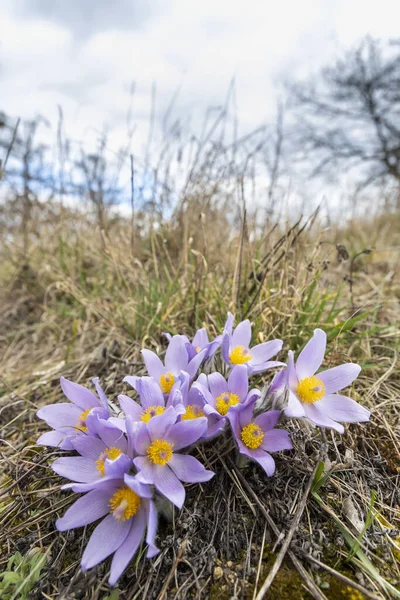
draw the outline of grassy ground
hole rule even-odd
[[[400,281],[398,269],[400,246],[400,215],[387,215],[338,227],[322,228],[317,218],[263,230],[263,235],[255,235],[249,224],[235,231],[221,215],[188,211],[142,237],[117,218],[102,236],[88,218],[58,208],[42,209],[27,238],[14,231],[6,237],[0,256],[0,349],[1,359],[0,400],[0,597],[5,600],[13,598],[120,598],[254,598],[280,553],[283,539],[302,503],[306,504],[288,551],[265,598],[274,599],[348,599],[400,597],[399,485],[399,372],[398,368]],[[162,553],[149,563],[140,552],[113,591],[107,586],[107,562],[83,575],[79,567],[80,555],[93,527],[59,534],[53,524],[73,500],[73,494],[59,491],[63,481],[48,468],[61,451],[34,446],[36,438],[47,427],[34,416],[39,406],[63,400],[58,378],[62,375],[86,385],[97,374],[112,402],[120,392],[130,393],[122,377],[144,372],[139,350],[144,346],[163,352],[162,331],[190,334],[204,324],[212,336],[221,330],[228,310],[253,321],[255,341],[281,336],[287,349],[300,350],[316,326],[326,329],[330,343],[325,367],[353,359],[364,367],[351,392],[353,398],[372,410],[371,423],[347,427],[343,436],[310,428],[302,422],[289,422],[296,451],[276,454],[277,472],[269,480],[255,463],[239,471],[228,438],[200,447],[197,451],[205,465],[218,473],[212,481],[200,486],[187,486],[187,500],[182,511],[161,519],[158,541]],[[305,496],[307,485],[313,482],[310,494]]]

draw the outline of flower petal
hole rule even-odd
[[[353,400],[345,396],[334,394],[328,394],[315,405],[325,414],[336,421],[347,422],[365,422],[369,420],[370,416],[370,412],[365,408]]]
[[[233,348],[240,346],[244,346],[245,348],[249,348],[251,340],[252,331],[250,322],[247,318],[246,320],[240,322],[234,330],[232,336],[231,344]]]
[[[64,516],[56,521],[56,528],[60,531],[66,531],[73,528],[82,527],[93,522],[109,513],[110,489],[104,490],[94,490],[81,497],[69,507]]]
[[[286,383],[292,391],[295,391],[297,387],[299,381],[294,362],[294,353],[290,350],[288,353],[288,360],[286,372]]]
[[[287,368],[283,368],[283,369],[275,374],[270,385],[268,389],[268,393],[270,394],[282,388],[286,385],[287,377]]]
[[[148,423],[147,422],[147,427],[151,440],[162,439],[165,435],[166,430],[177,421],[178,414],[174,407],[170,406],[163,414],[152,417]]]
[[[249,369],[249,373],[254,374],[262,373],[263,372],[269,369],[282,366],[286,366],[285,363],[278,361],[268,361],[261,363],[257,365],[253,365],[251,360],[247,364]]]
[[[204,466],[195,458],[189,455],[176,454],[174,453],[168,464],[179,480],[189,483],[205,482],[210,480],[214,475],[213,471],[206,470]]]
[[[55,473],[72,481],[84,483],[98,479],[102,476],[96,467],[95,463],[92,459],[81,456],[75,457],[62,457],[56,460],[52,463],[51,467]]]
[[[175,505],[180,509],[183,505],[185,497],[185,490],[182,484],[167,464],[166,466],[159,465],[154,465],[153,477],[155,487]]]
[[[342,434],[344,433],[344,427],[331,418],[330,416],[326,415],[324,411],[319,409],[315,404],[303,404],[304,409],[306,413],[307,418],[312,422],[318,426],[323,427],[331,428],[337,431]]]
[[[205,328],[198,329],[194,336],[192,341],[192,345],[196,348],[198,347],[201,348],[205,347],[209,342],[208,336],[207,332]]]
[[[317,372],[321,365],[323,360],[326,348],[326,333],[320,329],[315,329],[313,336],[303,349],[299,355],[296,362],[296,370],[299,380],[313,375]]]
[[[264,470],[269,477],[273,475],[275,471],[275,462],[271,455],[265,451],[260,448],[255,450],[254,450],[249,453],[249,456],[258,462]]]
[[[36,442],[36,445],[43,446],[57,447],[66,450],[70,450],[74,449],[72,444],[72,440],[76,437],[71,437],[65,432],[54,430],[43,433]],[[82,436],[76,436],[77,437],[84,437]]]
[[[209,374],[207,379],[208,383],[208,386],[213,397],[216,398],[221,394],[228,391],[228,384],[224,377],[223,377],[221,373],[216,372]]]
[[[123,380],[123,382],[127,382],[134,390],[136,390],[138,381],[140,380],[140,377],[136,376],[125,376]],[[162,363],[161,364],[162,366]]]
[[[61,403],[44,406],[37,411],[37,416],[42,419],[51,427],[55,429],[74,429],[78,422],[79,417],[83,412],[80,407],[66,402],[65,403]]]
[[[113,553],[120,547],[126,538],[130,530],[132,523],[131,519],[124,521],[117,521],[113,515],[109,513],[95,529],[87,545],[82,557],[81,566],[83,571],[93,567]]]
[[[181,371],[187,371],[188,361],[188,357],[186,347],[186,342],[182,335],[176,335],[172,337],[171,341],[168,346],[165,357],[165,366],[167,371],[178,375]]]
[[[204,416],[193,420],[181,421],[172,425],[166,432],[164,439],[168,442],[174,445],[174,451],[184,448],[194,443],[204,435],[207,429],[207,420]]]
[[[146,542],[148,545],[148,550],[146,556],[147,558],[151,558],[159,553],[159,549],[155,546],[155,539],[157,531],[158,521],[158,516],[156,508],[154,503],[151,499],[146,505],[147,519],[147,529]]]
[[[229,391],[238,395],[241,401],[245,401],[248,391],[248,371],[246,365],[238,365],[233,368],[230,374],[228,379],[227,386]]]
[[[141,352],[145,363],[146,368],[150,376],[155,378],[158,381],[160,377],[166,370],[159,357],[153,352],[147,349],[143,349]],[[127,382],[127,377],[123,380]],[[134,384],[137,385],[137,380]]]
[[[96,388],[97,393],[99,397],[101,405],[106,409],[108,410],[108,400],[100,384],[99,376],[92,379],[92,380]]]
[[[283,340],[275,339],[270,341],[256,345],[257,346],[252,347],[250,351],[252,356],[250,363],[255,367],[270,360],[274,356],[279,353],[282,348]]]
[[[261,414],[254,419],[254,422],[262,428],[264,432],[271,430],[275,427],[281,415],[282,414],[280,410],[271,410],[273,411],[268,411]]]
[[[130,487],[136,494],[142,498],[151,499],[153,495],[150,485],[143,483],[139,481],[137,475],[133,476],[134,475],[124,474],[124,481],[128,487]],[[140,457],[143,458],[145,457]]]
[[[134,459],[133,461],[139,472],[136,476],[137,480],[141,483],[152,484],[154,479],[154,469],[155,465],[151,462],[147,456],[141,456]]]
[[[125,473],[129,471],[132,465],[132,460],[126,454],[122,454],[113,460],[107,458],[104,462],[104,468],[105,476],[113,478],[123,478]]]
[[[292,449],[293,445],[290,439],[288,432],[284,430],[274,429],[265,433],[261,448],[269,452],[275,452],[283,450]]]
[[[109,579],[109,584],[114,585],[128,565],[138,548],[143,536],[145,525],[145,512],[144,508],[141,508],[131,521],[130,528],[125,539],[115,552],[112,560]]]
[[[234,321],[234,317],[232,313],[230,312],[228,312],[227,320],[224,326],[223,334],[227,333],[230,337],[232,334],[233,325]]]
[[[137,391],[140,397],[141,404],[144,408],[148,408],[150,406],[164,406],[165,404],[164,397],[160,387],[156,381],[151,377],[142,377],[137,383]]]
[[[139,426],[136,428],[133,443],[135,450],[138,454],[142,455],[146,454],[147,449],[151,442],[151,441],[148,429],[145,423],[139,421]]]
[[[237,405],[237,407],[231,407],[227,412],[228,419],[233,411],[237,411],[238,413],[239,424],[240,428],[244,427],[252,421],[254,407],[257,400],[257,396],[253,396],[251,400],[244,405]]]
[[[64,394],[67,398],[81,409],[80,413],[101,404],[94,393],[85,387],[81,385],[71,381],[63,377],[60,378],[60,383]]]
[[[72,441],[72,445],[75,450],[80,454],[86,458],[96,461],[99,457],[100,453],[106,449],[106,444],[100,439],[94,436],[80,435],[75,437]]]
[[[230,350],[231,339],[230,336],[226,333],[224,333],[222,338],[221,347],[221,351],[223,359],[229,366],[230,363],[230,358],[229,360]]]
[[[294,393],[290,390],[288,390],[288,404],[284,411],[286,416],[296,418],[305,417],[306,413],[303,405]]]
[[[122,394],[118,396],[119,404],[126,417],[128,415],[132,417],[136,421],[140,419],[140,416],[143,411],[143,407],[134,400],[126,395]],[[157,386],[160,391],[161,392],[159,386]]]
[[[200,366],[203,361],[207,356],[207,348],[204,348],[191,359],[186,369],[190,377],[190,380],[193,380]]]
[[[326,394],[332,394],[350,385],[358,376],[361,370],[360,366],[354,363],[348,363],[324,371],[318,374],[318,378],[324,383]]]

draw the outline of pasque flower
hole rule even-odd
[[[142,483],[152,484],[178,508],[182,507],[185,497],[185,490],[181,482],[194,483],[207,481],[213,477],[214,473],[205,469],[203,465],[192,456],[181,454],[178,451],[196,442],[203,436],[207,429],[207,419],[204,417],[191,420],[176,422],[178,416],[173,407],[169,407],[164,414],[154,417],[147,423],[142,422],[137,425],[135,431],[134,443],[136,451],[139,456],[134,459],[134,463],[139,471],[137,477]]]
[[[249,320],[245,320],[239,323],[233,331],[233,322],[234,318],[232,314],[228,312],[228,318],[225,325],[224,332],[222,336],[222,355],[225,362],[231,367],[242,364],[246,365],[249,373],[260,373],[270,368],[284,365],[284,363],[276,361],[269,360],[281,350],[283,342],[277,339],[262,343],[250,348],[250,344],[252,335],[251,325]]]
[[[57,520],[56,526],[59,531],[63,531],[85,526],[101,518],[105,517],[97,526],[90,538],[83,555],[81,564],[83,572],[93,567],[113,554],[109,579],[110,585],[114,585],[131,560],[140,544],[146,527],[147,531],[146,541],[148,545],[147,558],[153,557],[159,551],[155,545],[155,538],[157,527],[157,514],[149,486],[139,482],[135,476],[126,475],[122,478],[104,481],[86,494],[82,496],[68,509],[63,517]]]
[[[165,366],[155,353],[147,349],[142,349],[142,355],[149,375],[156,380],[164,394],[169,394],[183,371],[189,374],[190,379],[194,378],[200,365],[206,356],[207,350],[203,349],[191,359],[189,358],[186,346],[187,340],[184,336],[178,335],[172,337],[165,354]],[[135,390],[137,387],[137,382],[139,378],[135,376],[127,376],[123,379],[130,384]]]
[[[81,456],[67,456],[59,458],[53,462],[52,469],[58,474],[74,482],[87,484],[106,479],[121,478],[128,472],[132,465],[132,453],[128,447],[128,443],[126,437],[122,431],[112,426],[109,421],[100,421],[97,430],[98,437],[93,435],[84,435],[78,436],[71,440],[73,447]]]
[[[95,434],[98,421],[109,417],[109,412],[107,399],[99,383],[98,377],[93,379],[99,398],[91,391],[85,387],[61,377],[60,381],[62,389],[65,395],[71,402],[66,402],[49,405],[41,408],[37,411],[37,416],[45,421],[54,430],[42,434],[37,441],[38,445],[56,446],[66,450],[73,449],[72,439],[89,433],[89,422],[91,426],[91,433]]]
[[[213,437],[219,433],[224,427],[224,423],[219,413],[217,415],[215,411],[207,410],[213,406],[207,404],[207,408],[205,409],[206,400],[204,391],[195,384],[190,387],[189,375],[183,372],[183,378],[179,390],[176,391],[175,400],[175,408],[181,411],[180,421],[186,421],[206,417],[208,422],[207,429],[201,438],[208,438]],[[207,384],[207,380],[204,382]]]
[[[250,398],[254,397],[258,398],[261,393],[257,390],[248,391],[248,372],[245,365],[237,365],[232,370],[227,381],[220,373],[216,372],[209,375],[201,374],[196,382],[193,384],[192,389],[196,389],[204,398],[204,412],[208,415],[215,415],[219,418],[223,417],[227,415],[231,407],[248,402]]]
[[[282,411],[271,411],[265,412],[255,417],[253,416],[254,406],[257,398],[254,398],[244,405],[237,405],[230,410],[227,416],[231,424],[232,430],[240,452],[258,462],[264,470],[268,476],[272,476],[275,470],[275,461],[269,453],[289,449],[293,447],[287,431],[275,428]]]
[[[208,336],[207,330],[204,328],[200,328],[202,329],[197,330],[191,342],[186,336],[182,336],[186,341],[186,346],[188,354],[189,360],[192,360],[197,354],[203,350],[207,350],[203,360],[205,360],[210,357],[216,352],[219,347],[221,343],[222,336],[218,335],[214,340],[210,342]],[[165,337],[170,341],[172,340],[172,336],[168,333],[164,333]]]
[[[163,394],[159,385],[153,377],[144,376],[136,379],[135,386],[140,398],[140,404],[128,396],[123,394],[119,395],[118,399],[120,406],[126,417],[130,417],[133,422],[141,421],[146,423],[155,416],[162,415],[169,406],[175,406],[178,413],[183,413],[184,409],[180,404],[182,396],[179,390],[182,381],[176,381],[166,400],[166,395]],[[124,431],[126,431],[126,423],[125,419],[111,417],[110,420],[114,425]],[[188,378],[187,374],[182,373],[181,378],[184,374]]]
[[[352,363],[345,364],[317,373],[322,363],[326,347],[326,333],[320,329],[316,329],[313,336],[300,353],[295,364],[293,352],[289,351],[289,358],[286,373],[286,384],[289,390],[288,403],[284,413],[289,417],[306,417],[316,425],[334,429],[340,433],[344,433],[344,427],[338,422],[361,422],[368,421],[370,417],[370,412],[356,402],[345,396],[336,393],[351,384],[357,377],[361,369],[359,365]]]

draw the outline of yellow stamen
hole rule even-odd
[[[201,351],[201,347],[196,347],[196,353],[199,353]]]
[[[200,405],[188,405],[186,408],[185,414],[182,415],[181,418],[182,421],[188,420],[192,420],[201,417],[205,417],[204,413],[199,406]]]
[[[242,429],[241,434],[241,438],[243,442],[247,447],[251,449],[255,449],[259,448],[263,441],[264,437],[264,433],[262,429],[256,424],[252,422],[247,425]]]
[[[173,444],[168,443],[166,440],[162,440],[156,439],[151,443],[147,449],[147,454],[152,463],[165,466],[169,462],[172,457],[173,453]]]
[[[325,387],[322,381],[318,377],[312,376],[311,377],[307,377],[299,381],[296,391],[301,401],[308,404],[312,404],[317,401],[324,397],[325,393]]]
[[[159,379],[160,386],[164,394],[169,394],[175,382],[175,378],[173,374],[169,372],[165,372],[167,373],[162,374]]]
[[[236,346],[232,351],[229,356],[230,362],[235,365],[239,364],[243,364],[251,360],[252,356],[248,348],[246,348],[243,346]]]
[[[127,486],[124,486],[117,490],[111,498],[109,504],[111,512],[117,521],[126,521],[136,514],[140,507],[141,501],[139,496]]]
[[[165,411],[165,407],[161,406],[150,406],[141,413],[140,418],[142,422],[148,423],[152,417],[160,415],[164,413]]]
[[[114,447],[108,447],[104,451],[100,453],[98,460],[96,462],[96,467],[103,477],[105,474],[105,467],[104,467],[106,459],[114,460],[120,456],[122,452],[118,448]]]
[[[216,398],[216,408],[218,412],[222,415],[226,415],[230,407],[237,405],[240,401],[239,397],[236,394],[228,392],[224,392]]]
[[[88,409],[84,411],[79,415],[78,421],[75,427],[77,429],[83,431],[88,431],[88,427],[86,425],[86,419],[92,409]]]

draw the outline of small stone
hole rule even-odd
[[[218,566],[214,568],[213,576],[215,580],[219,580],[223,575],[223,569],[219,566]]]

